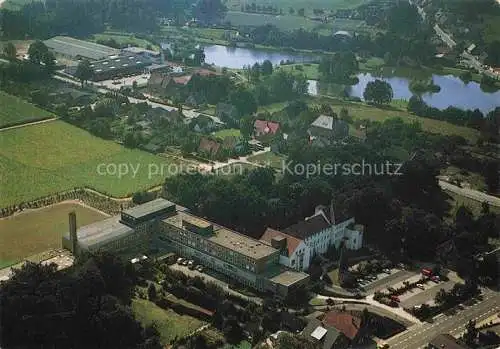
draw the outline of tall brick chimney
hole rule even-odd
[[[73,211],[69,213],[69,236],[71,243],[71,249],[72,253],[76,256],[77,252],[78,244],[77,230],[76,219],[76,215],[75,211]]]

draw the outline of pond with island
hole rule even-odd
[[[451,75],[428,74],[426,78],[431,77],[434,83],[440,87],[440,91],[435,93],[425,93],[421,94],[424,101],[430,106],[442,109],[452,106],[462,109],[478,109],[486,113],[500,106],[500,91],[485,91],[478,82],[464,82],[458,77]],[[204,48],[206,63],[229,68],[240,68],[257,63],[261,63],[265,60],[270,60],[274,65],[278,65],[282,62],[292,61],[298,63],[308,63],[319,60],[317,56],[293,52],[285,52],[250,48],[228,47],[220,45],[211,45]],[[345,90],[351,97],[358,97],[362,99],[364,90],[368,82],[378,79],[384,80],[391,84],[394,95],[394,99],[409,100],[413,94],[410,90],[410,85],[413,77],[412,73],[384,69],[377,73],[361,73],[357,75],[358,83],[352,86],[346,86],[321,82],[314,80],[309,80],[309,95],[325,95],[342,96]]]

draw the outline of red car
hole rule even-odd
[[[394,295],[393,295],[389,298],[392,300],[399,303],[400,301],[399,297]]]

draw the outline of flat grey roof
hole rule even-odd
[[[76,39],[71,37],[61,36],[56,36],[56,37],[49,39],[44,42],[47,47],[59,53],[75,57],[79,56],[93,60],[98,60],[112,55],[116,55],[120,53],[120,50],[91,42]]]
[[[212,225],[214,230],[212,235],[205,237],[200,235],[201,238],[208,240],[218,245],[253,259],[260,259],[276,253],[276,249],[260,241],[251,238],[211,222],[187,213],[185,212],[178,212],[177,214],[162,220],[166,223],[185,230],[182,223],[183,220],[200,227],[205,227]]]
[[[287,287],[308,278],[309,276],[308,274],[301,272],[294,271],[290,270],[287,270],[283,271],[279,274],[269,279],[273,282]]]
[[[145,216],[152,213],[156,212],[175,205],[176,204],[163,198],[159,198],[148,202],[134,207],[123,211],[123,213],[137,219]]]
[[[116,70],[120,70],[127,69],[133,67],[144,67],[151,64],[153,62],[149,59],[135,54],[130,53],[128,54],[122,54],[108,57],[102,60],[95,61],[91,63],[91,67],[93,68],[94,72],[99,73]]]
[[[77,230],[77,235],[79,244],[88,247],[96,245],[101,245],[134,233],[133,229],[121,223],[120,222],[120,216],[118,215],[107,219],[84,226]]]

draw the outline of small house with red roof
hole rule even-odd
[[[274,136],[278,132],[280,128],[280,124],[277,122],[270,121],[264,120],[256,120],[254,123],[254,133],[255,137],[270,136]]]
[[[367,324],[363,324],[362,318],[360,317],[344,311],[331,310],[323,315],[323,317],[319,320],[326,326],[334,328],[345,336],[349,341],[351,346],[356,345],[367,343],[370,339],[368,335],[368,331]]]

